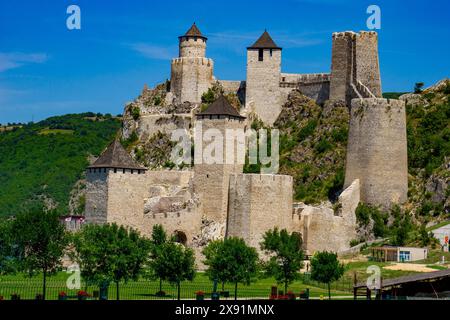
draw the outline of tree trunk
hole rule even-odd
[[[159,281],[159,292],[162,292],[162,278],[160,278]]]
[[[43,270],[43,300],[47,299],[46,298],[46,285],[47,271],[45,267]]]
[[[178,292],[177,299],[180,300],[180,282],[178,282],[177,285]]]
[[[222,291],[224,291],[224,287],[225,283],[223,280],[222,285]]]
[[[119,300],[119,281],[116,281],[116,300]]]
[[[238,282],[236,282],[235,285],[235,300],[237,300],[237,292]]]
[[[286,280],[285,282],[284,291],[284,295],[287,295],[288,282]]]
[[[328,290],[329,300],[331,300],[331,296],[330,283],[326,284],[328,285]]]

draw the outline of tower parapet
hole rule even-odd
[[[399,100],[378,98],[368,98],[364,99],[353,99],[351,105],[350,123],[347,150],[345,181],[344,187],[348,186],[356,179],[360,179],[361,189],[361,200],[367,203],[388,208],[395,203],[404,203],[407,199],[408,183],[406,122],[405,103]]]

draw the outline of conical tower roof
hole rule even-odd
[[[264,32],[259,38],[252,46],[248,47],[248,49],[283,49],[280,47],[278,47],[269,34],[266,30]]]
[[[201,32],[198,27],[197,28],[195,21],[193,24],[186,33],[182,36],[179,37],[197,37],[207,39]]]
[[[246,117],[241,116],[237,110],[233,107],[223,95],[220,95],[218,99],[217,99],[211,104],[202,112],[196,115],[199,116],[215,116],[222,115],[229,116],[242,119]]]
[[[140,166],[135,162],[127,151],[126,151],[118,140],[114,140],[106,149],[94,163],[87,168],[108,168],[131,169],[146,170],[146,168]]]

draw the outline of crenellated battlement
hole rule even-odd
[[[209,67],[213,65],[213,61],[211,58],[199,57],[179,57],[177,58],[173,58],[172,60],[172,64],[178,65],[185,64],[195,64],[207,66]]]

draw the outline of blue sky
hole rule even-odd
[[[450,74],[450,2],[446,0],[420,1],[416,0],[408,1],[391,0],[381,1],[298,0],[258,1],[155,1],[143,0],[117,1],[95,0],[1,0],[0,5],[0,123],[37,121],[55,115],[88,111],[117,114],[122,112],[125,103],[134,99],[140,92],[144,84],[152,86],[170,77],[170,58],[177,55],[177,37],[185,32],[194,21],[208,38],[207,56],[215,60],[215,75],[220,79],[238,80],[245,79],[246,46],[251,45],[266,27],[277,44],[283,47],[282,72],[308,73],[313,72],[329,72],[331,61],[331,35],[333,31],[366,30],[367,7],[373,3],[381,7],[381,29],[379,33],[379,48],[383,91],[410,91],[415,82],[422,81],[430,85]],[[76,3],[81,9],[81,30],[66,29],[67,7]]]

